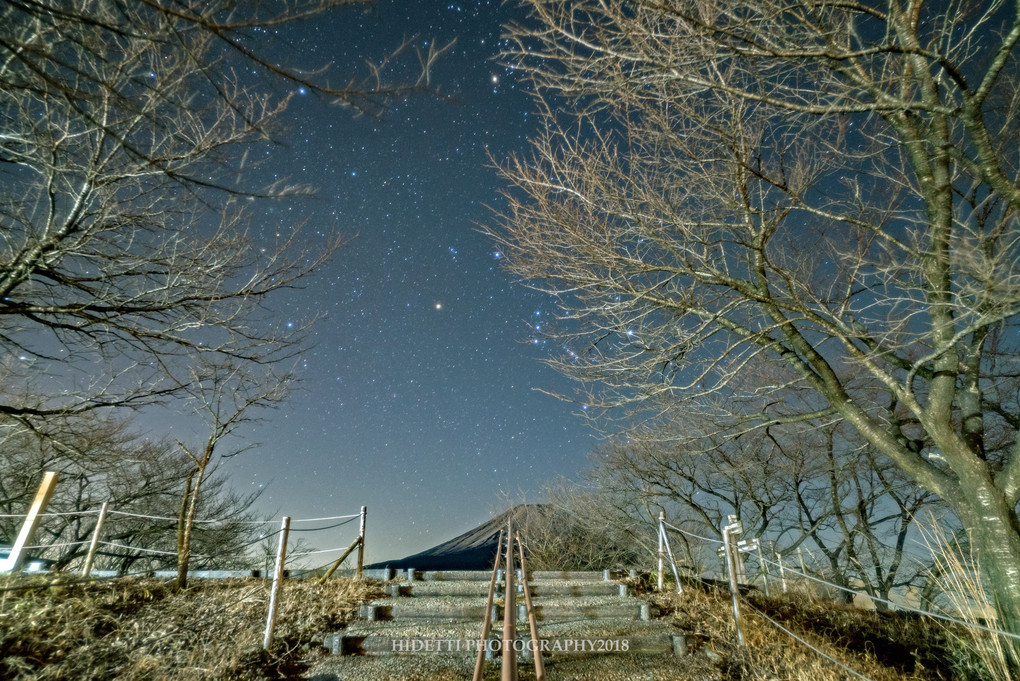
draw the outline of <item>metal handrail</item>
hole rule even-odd
[[[491,630],[492,612],[495,588],[502,550],[503,531],[501,529],[497,542],[497,552],[489,585],[482,631],[473,677],[473,681],[481,681],[485,655],[488,645],[488,638]]]

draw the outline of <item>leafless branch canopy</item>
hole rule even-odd
[[[258,200],[308,196],[310,188],[281,181],[261,186],[257,158],[267,158],[290,96],[275,94],[267,78],[293,91],[300,85],[358,111],[377,112],[389,98],[428,87],[428,69],[442,47],[423,55],[419,82],[392,85],[382,78],[386,60],[369,66],[368,75],[334,84],[328,71],[293,68],[266,53],[267,37],[279,27],[349,4],[348,0],[296,0],[284,3],[226,0],[63,2],[17,0],[0,7],[0,227],[0,373],[5,386],[26,385],[20,398],[8,391],[0,400],[0,412],[31,424],[55,414],[72,414],[109,406],[142,406],[175,393],[187,382],[189,364],[200,354],[264,364],[289,357],[301,346],[301,329],[286,329],[263,304],[272,292],[297,286],[342,244],[338,235],[305,237],[296,225],[259,225]]]
[[[762,425],[837,415],[918,483],[954,503],[966,526],[987,535],[984,549],[1001,558],[1012,593],[997,592],[1002,601],[1020,605],[1020,543],[1015,516],[1020,493],[1016,384],[1017,324],[1020,307],[1020,161],[1018,157],[1020,18],[1016,4],[989,2],[755,0],[585,1],[529,0],[533,21],[511,28],[505,61],[532,80],[543,125],[529,152],[503,163],[510,208],[488,232],[500,244],[510,269],[532,286],[557,297],[562,313],[558,328],[546,329],[564,350],[550,362],[588,387],[579,398],[596,407],[660,413],[671,410],[752,415]]]

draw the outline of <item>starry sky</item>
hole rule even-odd
[[[268,48],[299,57],[302,65],[334,64],[332,73],[342,75],[382,56],[405,37],[416,36],[413,46],[458,41],[432,70],[433,82],[447,98],[416,96],[395,103],[380,117],[357,117],[300,89],[287,113],[287,131],[262,172],[316,185],[317,199],[263,207],[254,229],[271,241],[279,230],[304,221],[304,238],[313,240],[336,229],[355,238],[302,289],[275,298],[276,312],[289,321],[317,316],[312,348],[301,361],[301,388],[287,404],[249,434],[263,446],[226,465],[234,485],[243,490],[265,488],[258,507],[266,512],[302,517],[352,513],[368,505],[367,560],[398,558],[429,547],[476,526],[512,502],[536,501],[542,482],[579,471],[597,442],[578,412],[583,406],[562,402],[535,389],[568,392],[567,381],[539,361],[553,351],[534,335],[554,310],[549,299],[518,285],[500,266],[500,253],[476,229],[501,206],[500,181],[489,161],[523,149],[534,126],[524,83],[493,60],[504,25],[521,11],[497,2],[380,1],[367,8],[345,9],[267,38]],[[342,534],[311,537],[318,549],[347,544],[353,536],[347,527]],[[412,74],[413,58],[393,75]]]

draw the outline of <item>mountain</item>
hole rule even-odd
[[[388,568],[401,569],[414,568],[418,570],[483,570],[492,568],[497,548],[498,537],[501,530],[505,530],[509,518],[513,517],[515,525],[533,521],[538,517],[543,517],[551,514],[551,507],[543,504],[521,504],[454,538],[424,551],[399,559],[382,561],[365,567],[369,569]]]

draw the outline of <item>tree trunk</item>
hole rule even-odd
[[[1020,528],[1016,514],[1006,501],[1003,495],[987,477],[973,476],[977,479],[961,479],[961,498],[955,504],[961,521],[968,534],[987,589],[999,616],[998,628],[1015,633],[1020,633]],[[1013,664],[1020,662],[1020,642],[1010,639],[1004,639],[1003,643],[1013,650]]]
[[[189,517],[193,498],[198,491],[192,489],[194,477],[200,471],[197,469],[190,471],[186,479],[178,521],[177,544],[177,588],[184,589],[187,585],[187,575],[190,559],[190,544],[191,524]]]

